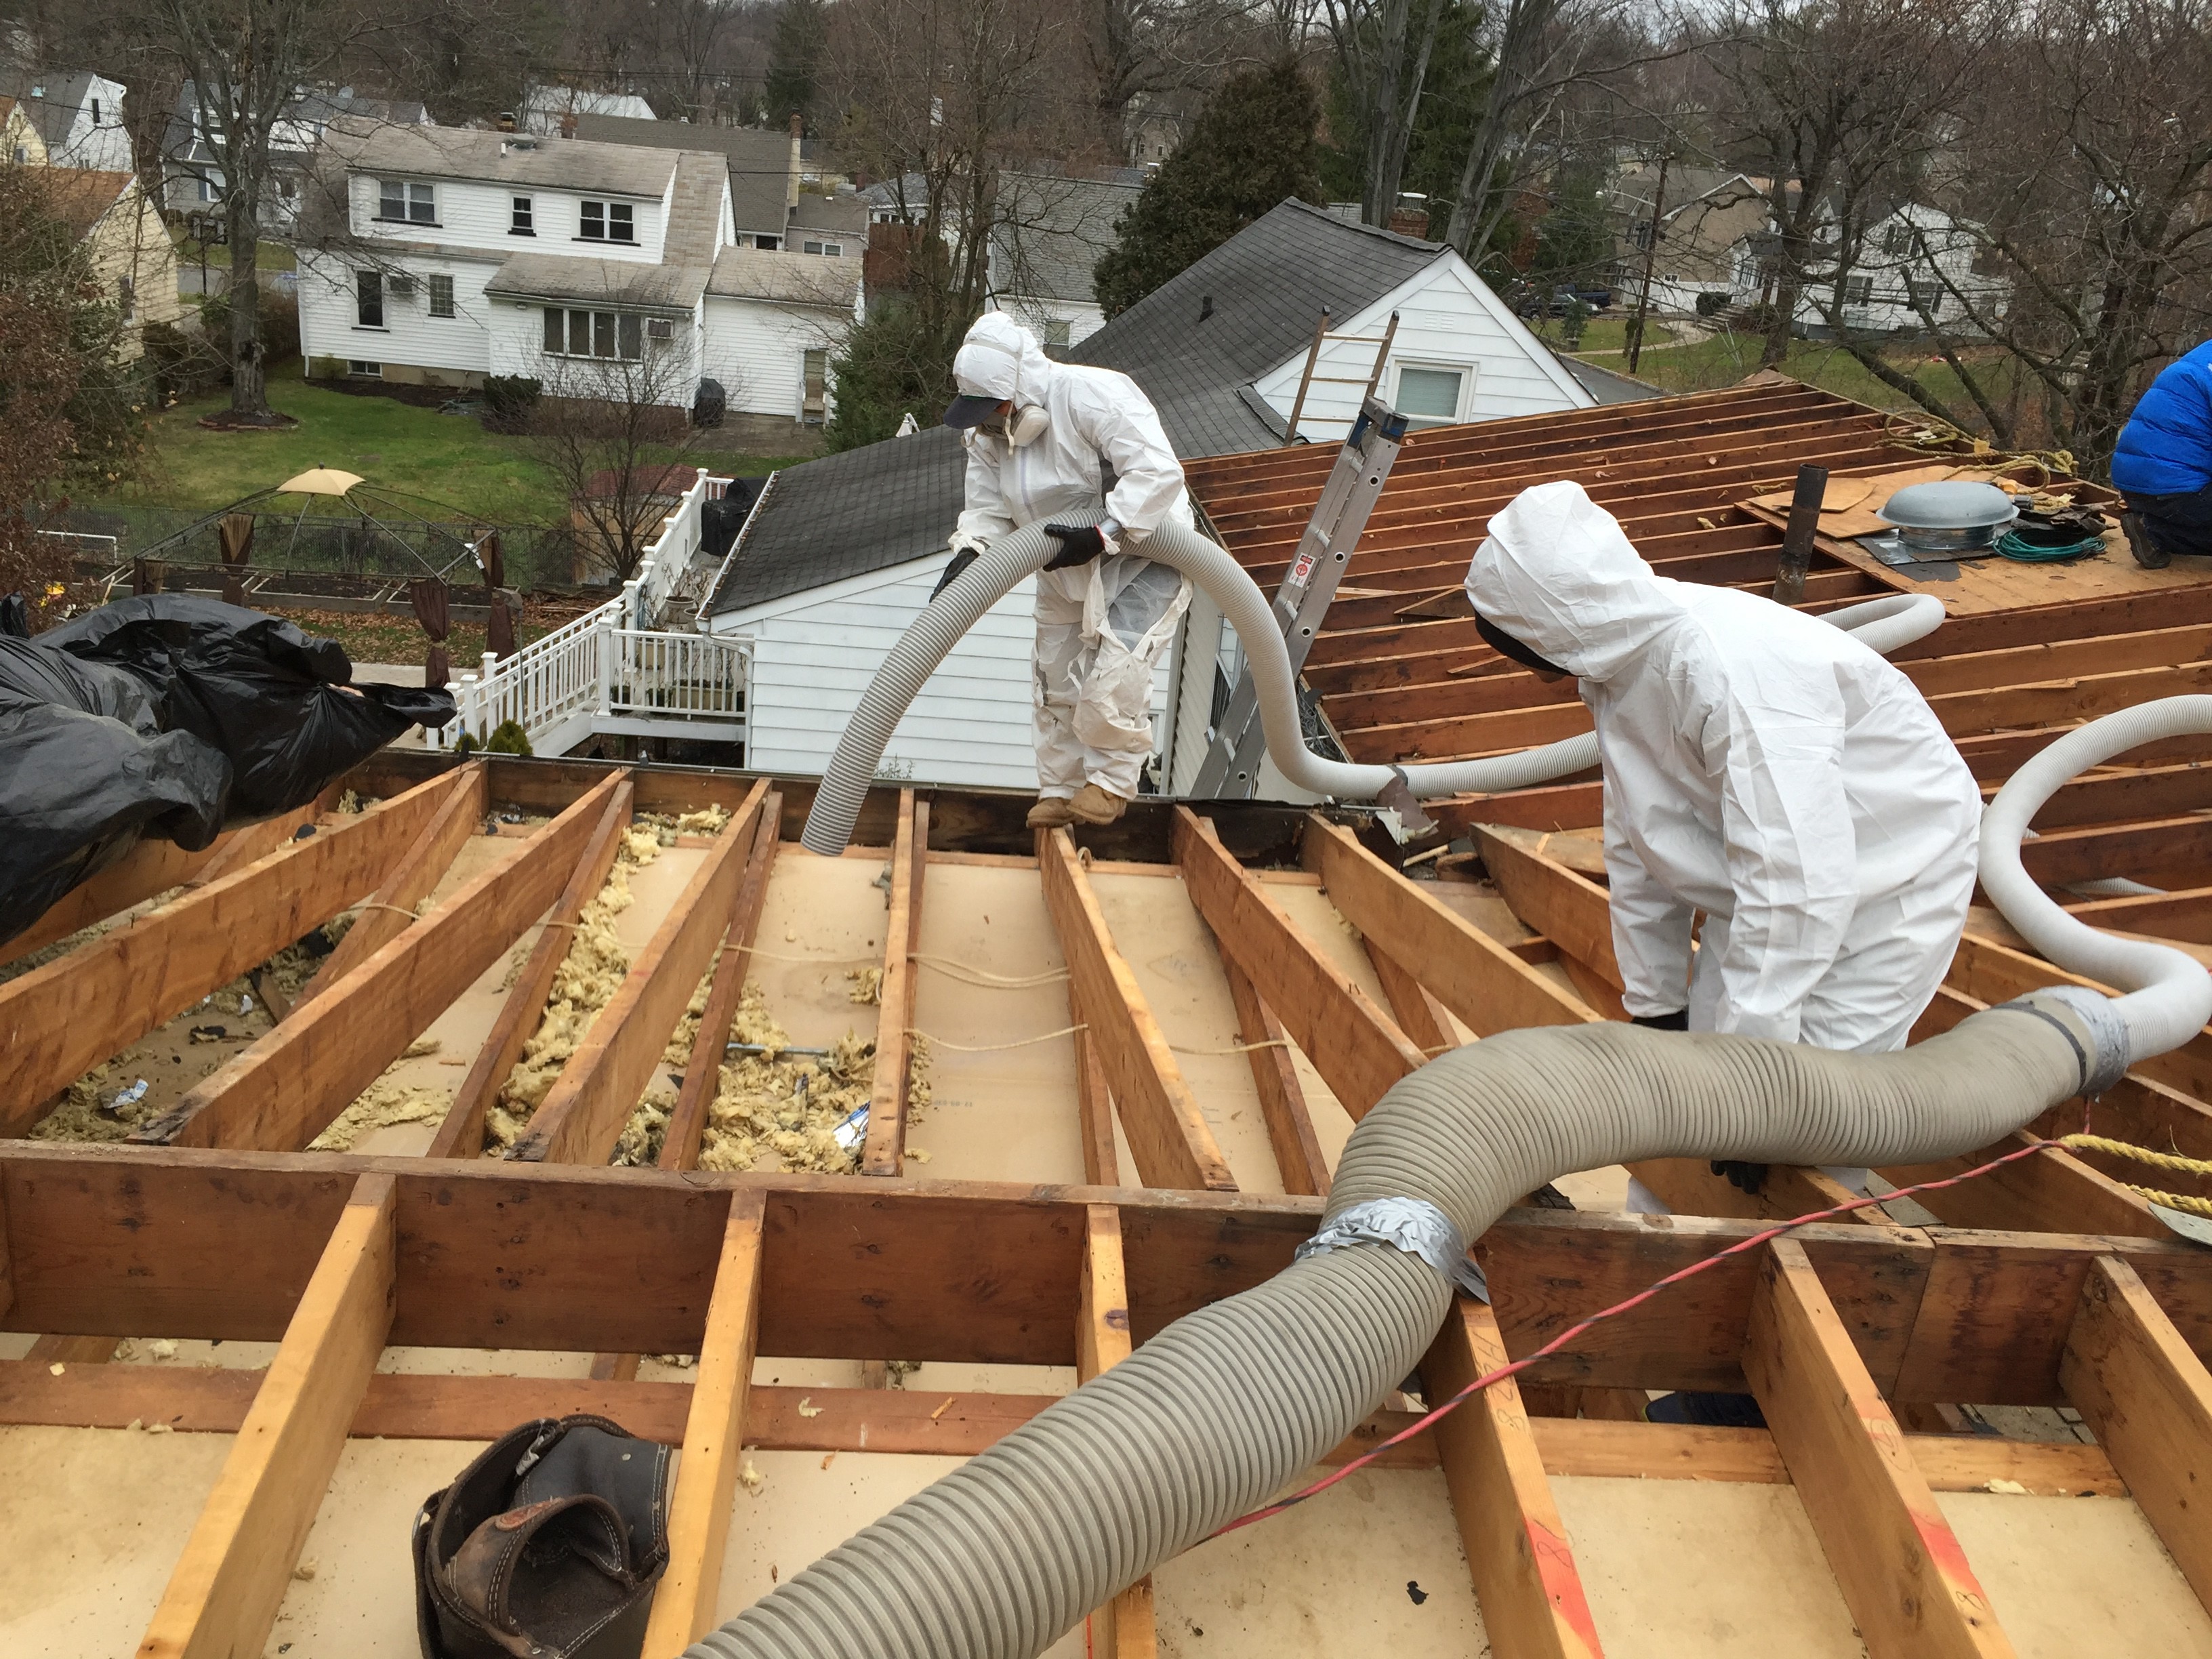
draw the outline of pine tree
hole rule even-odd
[[[764,100],[769,125],[785,125],[793,112],[800,115],[811,131],[820,76],[827,48],[826,0],[784,0],[771,40],[770,60],[765,81]]]
[[[1118,223],[1119,242],[1099,260],[1095,270],[1095,292],[1109,318],[1126,309],[1291,196],[1317,204],[1322,199],[1316,165],[1317,100],[1294,59],[1286,56],[1269,67],[1240,72],[1224,80],[1180,148],[1160,168]]]

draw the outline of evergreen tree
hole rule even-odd
[[[814,124],[814,109],[827,48],[826,0],[784,0],[771,40],[770,59],[765,81],[764,99],[769,125],[783,125],[795,112],[802,117],[811,132]]]
[[[1225,79],[1180,147],[1157,173],[1117,223],[1118,240],[1095,268],[1096,294],[1107,316],[1117,315],[1291,196],[1318,204],[1322,198],[1316,164],[1317,101],[1294,58],[1286,56],[1268,67],[1240,72]]]
[[[831,361],[835,406],[823,430],[827,449],[835,452],[857,447],[893,436],[904,416],[911,412],[924,429],[938,423],[955,392],[951,365],[967,326],[965,319],[950,333],[932,327],[922,307],[902,296],[886,295],[871,302],[866,319],[850,330]]]

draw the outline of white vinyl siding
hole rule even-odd
[[[517,251],[514,231],[517,191],[509,185],[441,178],[433,181],[437,224],[434,227],[382,219],[383,196],[379,178],[357,173],[351,180],[351,207],[355,231],[365,238],[435,242],[455,249],[478,249],[503,257]],[[584,193],[537,189],[528,192],[535,243],[542,251],[574,253],[580,257],[658,263],[660,258],[665,217],[662,201],[635,198],[622,204],[630,208],[636,241],[577,242]],[[599,201],[620,200],[602,195],[590,198]]]
[[[1459,420],[1473,422],[1588,407],[1595,401],[1457,255],[1445,254],[1358,315],[1332,321],[1331,331],[1363,337],[1325,344],[1300,419],[1300,435],[1312,442],[1339,442],[1347,434],[1393,310],[1401,319],[1382,385],[1386,393],[1395,389],[1397,364],[1470,369],[1474,385],[1462,388]],[[1286,420],[1295,404],[1307,354],[1303,349],[1256,381],[1258,393]],[[1325,376],[1353,383],[1328,384]]]
[[[756,646],[749,695],[749,769],[815,775],[823,771],[868,678],[854,665],[880,661],[926,605],[945,562],[941,555],[714,618],[714,632],[751,635]],[[1034,588],[1028,580],[985,613],[933,675],[897,727],[884,753],[884,772],[914,782],[1033,789],[1036,787],[1031,708]],[[1156,743],[1164,726],[1169,657],[1164,655],[1155,678],[1153,704]]]
[[[403,297],[385,283],[382,331],[362,331],[356,326],[356,270],[335,256],[301,250],[297,288],[303,357],[348,359],[374,357],[388,365],[408,365],[452,372],[483,373],[489,366],[489,325],[496,315],[484,300],[483,288],[498,267],[496,260],[465,260],[410,253],[399,267],[414,278],[413,293]],[[441,276],[451,283],[453,315],[433,315],[433,301]],[[506,313],[537,329],[538,313],[505,307]]]
[[[841,337],[850,319],[842,314],[709,295],[704,303],[704,373],[723,383],[732,410],[787,416],[796,421],[804,416],[807,352],[830,349]]]

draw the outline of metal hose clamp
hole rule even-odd
[[[1467,1256],[1467,1244],[1452,1222],[1438,1206],[1425,1200],[1407,1197],[1385,1197],[1357,1203],[1326,1222],[1315,1236],[1297,1247],[1293,1255],[1299,1261],[1356,1244],[1382,1243],[1420,1258],[1460,1291],[1487,1304],[1491,1298],[1483,1269]]]

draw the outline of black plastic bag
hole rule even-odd
[[[19,934],[66,892],[124,855],[146,834],[167,839],[191,851],[206,847],[222,832],[231,781],[231,765],[222,753],[187,732],[162,732],[152,700],[133,676],[118,668],[83,663],[25,640],[0,636],[0,940]]]
[[[127,671],[146,686],[164,730],[188,732],[229,757],[234,773],[227,823],[234,824],[276,816],[309,803],[330,782],[416,725],[440,726],[454,716],[453,699],[446,690],[384,685],[350,686],[351,663],[337,642],[308,635],[288,621],[196,595],[161,593],[114,601],[39,636],[37,646]]]

